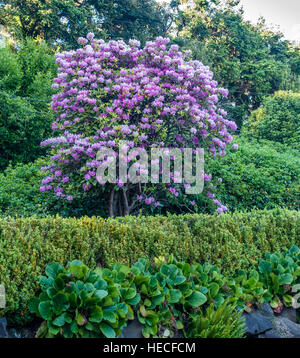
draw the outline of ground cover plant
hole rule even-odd
[[[263,302],[270,302],[277,313],[283,305],[280,298],[287,307],[292,306],[291,288],[300,282],[300,249],[294,245],[289,251],[275,254],[266,253],[264,258],[260,258],[257,272],[253,267],[247,279],[247,273],[239,271],[232,277],[223,275],[219,269],[208,264],[201,265],[196,263],[192,264],[177,261],[173,256],[156,258],[153,262],[141,258],[131,267],[117,263],[111,268],[98,268],[92,271],[80,261],[70,261],[66,270],[56,262],[46,266],[46,276],[40,277],[41,294],[29,301],[29,310],[45,320],[36,335],[49,337],[62,336],[67,338],[76,337],[102,337],[113,338],[120,336],[122,328],[136,315],[140,323],[144,325],[142,332],[144,337],[173,337],[176,332],[185,328],[185,334],[190,337],[241,337],[246,333],[241,313],[245,310],[249,310]]]

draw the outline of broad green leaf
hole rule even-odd
[[[48,276],[52,278],[56,278],[56,276],[60,273],[64,272],[64,270],[62,266],[60,264],[56,263],[52,263],[48,264],[45,271],[47,275]]]
[[[100,329],[103,334],[106,338],[115,338],[116,336],[114,329],[110,326],[104,323],[101,323],[100,325]]]
[[[198,291],[194,292],[185,300],[193,307],[197,307],[202,305],[207,301],[207,297],[203,294],[200,292],[196,292]]]
[[[134,297],[131,299],[126,301],[127,304],[128,302],[128,304],[133,306],[138,304],[140,302],[141,298],[140,294],[136,294],[135,297]]]
[[[291,284],[293,281],[293,275],[289,273],[285,273],[287,274],[280,275],[279,280],[279,284],[282,285]]]
[[[77,313],[76,317],[76,321],[79,326],[81,326],[85,325],[86,321],[87,321],[85,317],[80,313]]]
[[[89,318],[89,321],[92,322],[100,323],[102,321],[103,315],[102,309],[98,306],[95,306],[93,309]]]
[[[101,299],[105,298],[108,294],[109,293],[105,290],[96,290],[94,293],[94,294],[97,298]]]
[[[116,318],[117,318],[115,313],[111,311],[108,311],[104,310],[103,313],[103,320],[108,321],[112,323],[116,322]]]
[[[264,274],[268,274],[272,271],[272,267],[271,263],[268,262],[264,260],[261,260],[258,267],[260,272]]]
[[[50,301],[43,301],[45,302],[40,302],[38,307],[39,311],[40,314],[42,318],[46,320],[50,320],[52,318],[53,312],[52,308],[51,303]]]
[[[168,302],[173,303],[177,303],[179,302],[181,297],[182,297],[182,295],[180,291],[181,290],[173,289],[172,289],[169,291],[170,295],[170,301]]]
[[[63,314],[59,316],[52,321],[53,325],[60,327],[62,327],[65,323],[65,317]]]

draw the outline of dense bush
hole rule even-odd
[[[206,171],[213,174],[216,177],[222,178],[222,183],[219,184],[218,191],[218,196],[221,201],[225,202],[230,210],[248,210],[256,208],[259,209],[270,209],[276,207],[282,207],[292,209],[299,209],[300,177],[300,156],[298,151],[278,143],[266,141],[247,140],[240,136],[236,141],[239,145],[239,150],[229,152],[228,155],[216,161],[208,158],[206,162]]]
[[[10,161],[14,162],[28,162],[37,158],[44,150],[40,146],[41,140],[47,136],[51,129],[51,123],[53,120],[53,113],[50,109],[49,105],[52,93],[51,84],[56,71],[55,59],[49,48],[45,44],[27,40],[20,44],[14,49],[8,46],[0,49],[0,138],[1,148],[0,169],[5,168]]]
[[[86,193],[101,182],[103,190],[110,198],[108,204],[110,216],[121,216],[135,213],[142,207],[150,207],[157,212],[162,204],[171,200],[175,202],[196,185],[195,181],[190,183],[186,174],[188,160],[185,160],[184,179],[177,169],[167,177],[167,185],[159,183],[159,169],[152,179],[158,179],[158,184],[150,184],[148,156],[152,148],[163,149],[173,148],[182,157],[181,149],[185,148],[198,149],[203,148],[213,157],[225,156],[227,148],[234,138],[229,134],[237,128],[236,124],[226,118],[227,113],[219,106],[219,99],[228,96],[228,90],[219,87],[210,70],[199,61],[192,60],[188,51],[183,53],[177,45],[168,45],[171,39],[158,37],[141,48],[139,41],[132,40],[127,44],[122,41],[110,41],[96,40],[93,33],[89,33],[86,38],[78,38],[80,48],[75,51],[67,51],[57,54],[58,76],[54,80],[53,88],[57,88],[58,93],[54,95],[51,105],[57,116],[52,127],[59,135],[42,141],[42,145],[51,147],[51,164],[47,168],[47,177],[42,181],[41,191],[54,191],[59,198],[66,201],[72,201],[75,187]],[[196,164],[198,180],[204,176],[204,190],[201,195],[209,195],[211,178],[200,171],[200,165]],[[123,164],[123,173],[113,174],[109,183],[107,173],[101,173],[100,168],[121,168]],[[212,203],[220,214],[228,209],[218,201]],[[188,200],[181,210],[186,211],[193,206],[193,200]],[[128,182],[128,169],[132,176]],[[197,157],[201,157],[199,149]]]
[[[195,6],[189,6],[178,14],[181,19],[178,24],[178,33],[175,41],[192,50],[195,57],[211,67],[216,75],[217,80],[224,86],[229,89],[229,100],[235,106],[229,109],[230,116],[235,120],[239,128],[250,113],[251,109],[257,109],[265,96],[281,89],[299,89],[300,59],[299,46],[294,46],[284,38],[282,33],[269,29],[263,19],[256,25],[245,21],[239,1],[220,1],[217,6],[215,1],[191,1]]]
[[[53,192],[43,193],[40,190],[40,184],[43,177],[43,173],[40,168],[48,163],[43,159],[39,159],[34,162],[26,164],[18,164],[14,166],[8,166],[0,175],[0,216],[24,216],[26,217],[34,215],[41,217],[58,214],[64,217],[77,217],[85,215],[92,216],[92,215],[107,216],[105,201],[106,199],[100,191],[98,187],[89,194],[89,200],[81,193],[78,195],[74,194],[74,200],[67,203],[58,199]]]
[[[252,112],[251,117],[245,128],[245,133],[248,133],[252,136],[258,138],[271,140],[273,141],[290,145],[295,148],[300,149],[300,93],[295,93],[287,91],[279,91],[273,95],[266,97],[260,107],[256,110]]]
[[[0,282],[7,287],[7,307],[4,312],[11,319],[26,321],[28,317],[27,303],[29,299],[38,289],[39,276],[42,275],[47,264],[53,260],[64,265],[68,262],[78,258],[93,269],[99,263],[108,267],[115,263],[132,264],[140,257],[153,258],[161,255],[174,254],[178,259],[193,263],[198,262],[209,262],[223,268],[223,273],[229,273],[239,269],[247,270],[257,263],[263,252],[279,252],[294,245],[300,245],[300,215],[297,211],[277,210],[219,215],[195,215],[143,217],[129,217],[106,220],[99,218],[64,219],[60,217],[32,218],[8,218],[0,219]]]
[[[30,216],[35,214],[40,215],[48,215],[52,212],[47,210],[48,206],[48,201],[45,195],[43,197],[39,190],[39,184],[42,177],[42,172],[40,171],[40,167],[45,162],[42,160],[35,161],[37,162],[26,164],[18,164],[15,166],[9,165],[0,175],[0,211],[1,215],[9,215]]]
[[[206,162],[206,171],[213,174],[216,178],[221,177],[223,182],[218,185],[218,195],[222,202],[226,202],[230,211],[272,208],[279,207],[298,210],[299,204],[298,198],[300,189],[300,165],[299,152],[285,146],[267,141],[249,141],[242,137],[237,137],[236,141],[239,145],[239,151],[229,151],[225,157],[215,160],[208,158]],[[90,189],[88,196],[74,190],[73,202],[60,201],[52,192],[40,193],[40,183],[43,177],[40,168],[48,164],[45,160],[40,159],[32,163],[24,165],[20,164],[14,167],[8,167],[0,176],[0,215],[23,216],[58,214],[64,217],[88,215],[108,216],[107,203],[108,198],[102,193],[100,185]],[[194,209],[206,213],[214,210],[208,201],[199,198],[195,203],[199,204]],[[160,210],[162,214],[168,212],[175,213],[179,211],[170,198],[168,204]],[[191,199],[187,198],[181,202],[183,203]]]

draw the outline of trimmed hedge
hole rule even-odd
[[[300,212],[280,209],[275,209],[270,211],[253,211],[246,213],[240,213],[216,215],[194,215],[142,217],[129,217],[114,219],[91,218],[85,217],[78,219],[56,217],[36,218],[0,218],[0,283],[5,284],[7,295],[7,306],[5,310],[0,311],[0,316],[5,314],[12,322],[23,323],[30,319],[27,307],[28,300],[38,292],[40,278],[49,262],[55,261],[64,265],[69,261],[79,259],[93,269],[97,264],[110,267],[114,263],[132,264],[140,257],[150,258],[173,253],[179,260],[202,263],[207,262],[218,265],[225,274],[240,269],[247,270],[257,264],[264,251],[278,252],[293,245],[300,245]]]

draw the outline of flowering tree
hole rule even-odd
[[[217,87],[217,82],[213,80],[213,73],[200,62],[189,59],[190,52],[181,53],[177,45],[167,46],[169,39],[159,38],[146,44],[142,49],[138,41],[132,40],[127,44],[122,41],[110,41],[96,40],[90,32],[86,38],[77,39],[82,48],[57,54],[58,76],[54,81],[53,87],[58,89],[58,93],[53,96],[52,108],[58,115],[52,126],[53,130],[61,135],[44,141],[41,145],[49,145],[52,149],[51,164],[43,169],[49,175],[42,181],[41,191],[54,190],[57,196],[71,201],[76,188],[80,185],[85,192],[96,188],[108,194],[108,207],[110,216],[131,214],[143,206],[160,209],[167,201],[173,205],[181,201],[187,209],[192,210],[194,202],[191,197],[187,198],[183,190],[188,184],[175,184],[172,173],[170,184],[134,184],[119,182],[100,186],[96,179],[96,170],[103,162],[97,159],[97,151],[106,147],[117,148],[120,141],[125,142],[128,148],[143,148],[147,149],[155,147],[180,148],[204,148],[211,156],[226,155],[225,148],[233,139],[229,131],[236,129],[236,124],[226,118],[226,112],[217,106],[219,96],[228,96],[228,90]],[[228,209],[215,198],[213,180],[208,172],[203,176],[206,183],[204,194],[212,199],[219,213]]]

